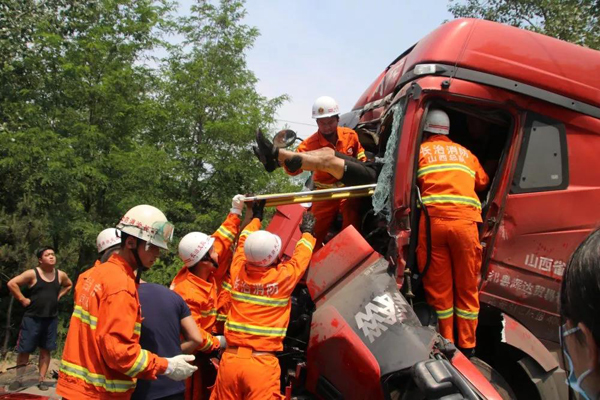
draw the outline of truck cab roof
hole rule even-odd
[[[354,109],[362,109],[370,104],[375,104],[396,90],[406,82],[416,65],[423,64],[438,64],[461,68],[511,80],[513,85],[524,84],[556,94],[596,108],[600,105],[600,52],[530,31],[480,19],[459,19],[444,24],[425,37],[391,63],[368,88],[355,104]]]

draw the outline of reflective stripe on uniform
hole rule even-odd
[[[110,392],[125,392],[136,387],[136,382],[132,381],[116,380],[109,380],[103,375],[93,373],[81,366],[62,360],[60,370],[64,374],[80,379],[87,383],[97,387],[101,387]]]
[[[239,323],[228,320],[225,324],[226,328],[232,331],[264,336],[277,337],[285,337],[286,333],[286,328],[270,327],[266,327],[247,324]]]
[[[463,164],[457,163],[446,163],[448,164],[431,165],[420,168],[417,172],[417,178],[427,174],[437,172],[456,171],[460,171],[465,172],[474,178],[476,174],[472,169]]]
[[[134,334],[140,335],[141,333],[141,324],[136,322],[134,328]]]
[[[454,311],[457,316],[461,318],[470,320],[474,320],[478,318],[478,312],[472,312],[465,310],[457,308],[454,308]]]
[[[211,316],[216,316],[217,314],[217,309],[213,309],[209,310],[206,310],[208,311],[202,310],[201,313],[200,312],[202,318],[203,317],[205,318]]]
[[[250,235],[253,231],[252,231],[245,230],[241,232],[240,237],[240,238],[246,236]]]
[[[307,240],[303,238],[297,242],[297,246],[299,245],[303,245],[307,247],[310,251],[313,251],[314,248],[312,244]]]
[[[199,351],[205,351],[211,348],[212,348],[213,344],[212,339],[211,341],[210,337],[207,337],[207,339],[205,345],[200,348]]]
[[[220,226],[216,232],[223,236],[230,241],[232,241],[235,239],[235,235],[224,227],[225,226]]]
[[[132,366],[125,374],[132,377],[136,377],[139,373],[143,371],[147,368],[149,360],[148,352],[142,348],[139,354]]]
[[[280,298],[276,299],[263,296],[248,294],[231,290],[231,298],[238,301],[246,303],[255,304],[264,306],[277,307],[285,307],[288,305],[290,298]]]
[[[217,314],[217,316],[216,320],[220,322],[222,322],[226,321],[227,317],[227,314]]]
[[[223,281],[221,286],[222,286],[223,289],[229,292],[231,292],[232,288],[231,284],[230,284],[227,282]]]
[[[442,310],[436,310],[436,313],[438,317],[438,319],[445,319],[450,317],[453,315],[454,309],[452,308],[448,308],[450,309]]]
[[[422,196],[422,200],[424,204],[441,204],[445,203],[460,204],[469,205],[481,209],[481,204],[478,199],[475,199],[467,196],[453,195],[430,195],[426,196]]]
[[[79,319],[84,323],[90,326],[91,329],[95,330],[97,325],[97,317],[91,315],[88,311],[84,310],[81,306],[77,305],[76,305],[73,312],[72,316],[77,318]]]
[[[360,151],[357,155],[357,159],[359,159],[359,160],[364,157],[366,158],[365,152],[364,151]]]

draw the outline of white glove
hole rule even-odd
[[[195,355],[180,354],[171,358],[167,358],[168,364],[166,371],[165,370],[164,375],[171,379],[176,381],[180,381],[184,380],[193,374],[197,370],[197,366],[193,365],[189,363],[195,360]]]
[[[225,349],[227,344],[226,339],[224,336],[220,335],[214,337],[219,340],[220,345],[220,349]]]
[[[234,214],[240,215],[242,214],[242,210],[244,206],[245,202],[244,203],[245,196],[241,194],[238,194],[233,197],[232,202],[232,207],[230,211],[232,213],[236,213]]]

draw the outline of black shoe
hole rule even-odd
[[[273,145],[271,141],[266,138],[259,128],[256,133],[256,140],[257,146],[253,146],[253,150],[255,154],[268,172],[272,172],[279,166],[277,158],[278,158],[279,149]]]
[[[40,391],[47,391],[49,388],[49,386],[43,381],[41,381],[37,386]]]
[[[475,357],[475,348],[462,348],[458,347],[458,349],[462,352],[464,356],[470,359],[471,358]]]
[[[20,381],[15,380],[8,386],[8,390],[11,391],[15,391],[21,388],[22,386],[22,385]]]

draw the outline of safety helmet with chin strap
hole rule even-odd
[[[261,230],[253,232],[249,235],[244,244],[244,252],[247,262],[253,265],[263,267],[267,267],[273,264],[279,257],[282,247],[282,245],[280,237],[265,230]]]
[[[154,245],[162,249],[168,249],[168,244],[172,239],[174,230],[174,226],[167,219],[163,212],[154,206],[146,205],[139,205],[132,208],[125,214],[116,227],[123,233],[137,238],[139,243],[140,240],[145,242],[146,250],[149,250],[150,245]],[[140,258],[139,254],[138,245],[133,253],[137,264],[137,274],[136,281],[139,282],[142,272],[145,268]]]
[[[192,232],[185,235],[181,240],[178,247],[179,253],[179,257],[183,260],[185,267],[191,267],[204,258],[214,244],[215,238],[200,232]]]

